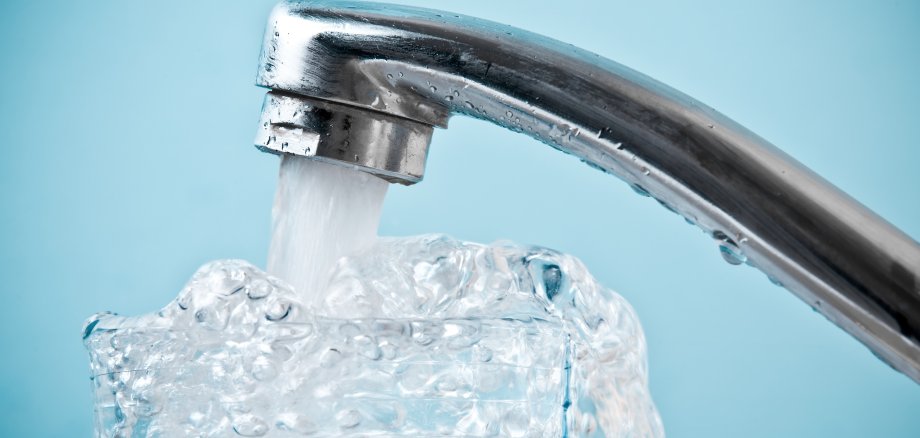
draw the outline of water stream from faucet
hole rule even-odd
[[[328,283],[330,272],[340,258],[367,248],[375,242],[383,201],[387,191],[388,183],[369,174],[339,165],[335,165],[286,154],[281,160],[278,184],[272,213],[273,227],[267,271],[291,284],[306,304],[314,304]]]

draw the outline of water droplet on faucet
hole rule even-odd
[[[738,245],[725,233],[717,230],[712,233],[712,237],[719,242],[719,248],[720,254],[725,261],[733,265],[740,265],[746,263],[747,259]]]
[[[633,191],[642,196],[647,197],[651,197],[651,194],[645,189],[641,186],[637,184],[631,184],[630,187]]]
[[[740,265],[746,262],[746,258],[740,251],[737,247],[730,245],[726,243],[719,244],[720,253],[723,259],[730,264],[735,265]]]
[[[781,287],[785,287],[783,283],[775,277],[768,275],[767,277],[768,279],[773,285]]]

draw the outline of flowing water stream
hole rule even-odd
[[[389,184],[369,174],[341,166],[285,155],[281,160],[278,185],[272,213],[273,227],[267,271],[290,284],[306,302],[311,303],[319,296],[328,282],[332,268],[341,257],[363,250],[375,243],[382,205]]]

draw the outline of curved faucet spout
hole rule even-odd
[[[636,71],[581,49],[525,31],[471,17],[424,9],[354,1],[291,1],[280,4],[270,16],[261,59],[257,85],[270,88],[256,145],[269,151],[302,155],[358,167],[393,182],[412,184],[422,179],[432,127],[446,127],[450,116],[460,114],[486,120],[537,139],[620,179],[691,221],[717,240],[726,260],[755,266],[861,341],[891,365],[920,383],[920,244],[758,136],[705,105]]]

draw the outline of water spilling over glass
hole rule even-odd
[[[241,261],[214,262],[200,269],[175,300],[157,313],[128,318],[106,313],[87,320],[83,337],[91,357],[97,436],[215,436],[663,436],[661,423],[647,389],[646,352],[642,330],[631,307],[619,296],[598,284],[575,258],[541,248],[502,243],[486,246],[433,235],[401,239],[383,239],[357,254],[339,260],[321,299],[305,300],[284,283]]]

